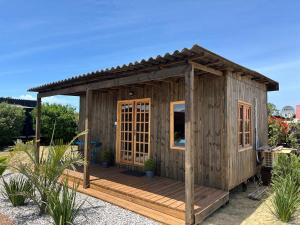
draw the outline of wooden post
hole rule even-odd
[[[91,151],[90,147],[91,139],[91,116],[92,100],[91,102],[92,96],[92,91],[88,89],[86,92],[85,105],[85,130],[86,132],[84,142],[84,168],[83,187],[85,188],[89,188],[90,184],[90,167]]]
[[[194,206],[194,153],[195,149],[194,130],[195,119],[194,112],[194,69],[192,65],[191,65],[185,74],[185,141],[186,139],[185,148],[185,218],[186,224],[190,225],[195,223]]]
[[[36,159],[39,160],[40,152],[40,138],[41,122],[41,98],[38,93],[37,98],[37,104],[36,108],[37,106],[36,123],[36,130],[35,128],[36,135],[35,139],[36,151]]]

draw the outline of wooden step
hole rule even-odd
[[[118,206],[131,211],[139,214],[154,220],[164,224],[171,225],[181,225],[185,224],[184,220],[179,219],[161,212],[156,210],[151,209],[127,200],[99,191],[92,188],[90,188],[84,189],[81,184],[80,186],[79,184],[78,191],[80,192],[88,195],[102,200]],[[69,178],[69,187],[73,187],[74,183]]]

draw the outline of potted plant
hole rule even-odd
[[[155,167],[155,163],[153,159],[149,159],[145,161],[144,165],[144,169],[147,177],[153,177],[154,175]]]
[[[111,151],[108,149],[103,149],[102,151],[101,149],[100,156],[101,166],[105,168],[109,167],[111,165],[113,157],[112,151]]]

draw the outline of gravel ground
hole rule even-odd
[[[119,207],[115,206],[111,204],[89,196],[79,193],[77,197],[79,203],[80,202],[85,201],[77,218],[76,217],[75,225],[82,225],[80,224],[89,225],[123,225],[127,224],[152,225],[158,225],[158,223],[139,215]],[[7,199],[0,195],[0,213],[4,214],[14,221],[16,225],[48,225],[53,224],[52,218],[48,216],[42,216],[42,217],[38,215],[38,208],[30,201],[27,206],[17,207],[13,207]],[[9,178],[10,175],[6,174],[5,179]],[[0,181],[0,187],[2,190],[2,181]]]

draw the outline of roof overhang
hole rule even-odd
[[[163,69],[190,63],[195,63],[204,70],[204,72],[217,74],[222,71],[228,71],[237,72],[244,76],[249,76],[251,79],[266,85],[268,91],[275,91],[279,90],[279,83],[262,74],[235,63],[195,44],[192,48],[174,51],[173,53],[167,53],[163,56],[158,55],[157,57],[153,58],[152,57],[147,60],[141,60],[140,62],[130,63],[126,65],[114,67],[107,69],[93,72],[73,77],[63,80],[43,85],[29,89],[29,91],[42,93],[47,92],[51,92],[76,86],[85,85],[96,82],[102,82],[114,79],[118,79],[130,76],[136,76],[143,73],[150,73],[154,71],[158,71]]]

